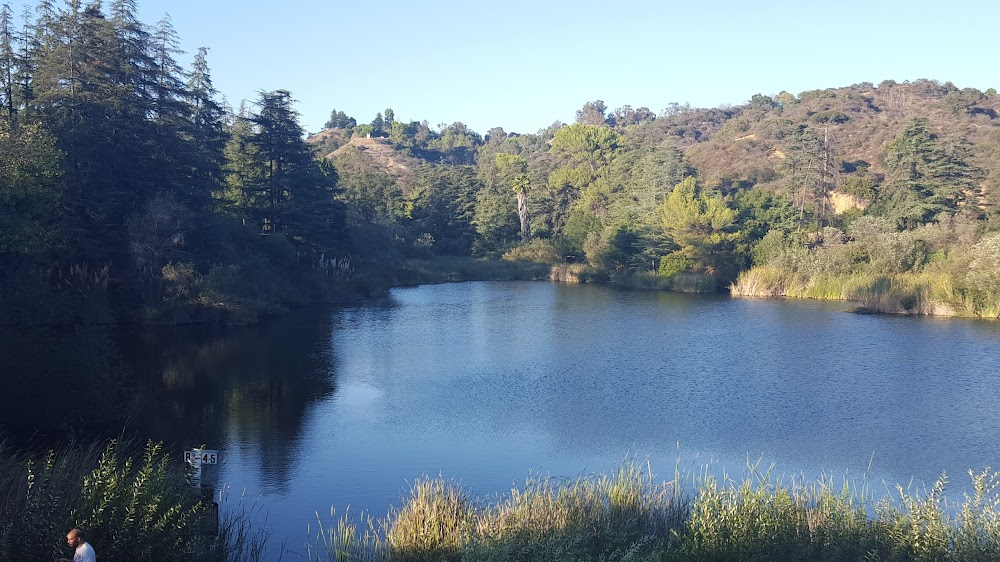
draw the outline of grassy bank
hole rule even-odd
[[[152,444],[117,443],[112,441],[106,445],[68,445],[40,454],[29,454],[0,441],[0,559],[13,561],[50,560],[73,556],[65,543],[66,532],[73,527],[81,528],[102,562],[165,561],[219,562],[257,560],[262,553],[263,535],[250,525],[245,514],[223,516],[218,538],[207,539],[203,531],[211,508],[189,483],[183,465],[170,461],[160,445]]]
[[[457,484],[440,479],[421,479],[412,486],[409,497],[384,519],[359,526],[346,516],[319,527],[316,544],[309,550],[309,560],[484,561],[542,560],[559,561],[762,561],[769,560],[834,561],[994,561],[1000,559],[1000,515],[997,476],[988,471],[972,476],[972,491],[958,504],[946,500],[944,477],[929,490],[914,492],[898,487],[890,497],[876,501],[864,490],[823,480],[812,483],[786,483],[754,470],[740,481],[678,475],[670,482],[656,483],[647,467],[629,463],[608,474],[569,480],[535,479],[492,501],[482,501]]]
[[[774,298],[781,297],[852,301],[857,303],[861,311],[897,314],[974,317],[996,319],[1000,314],[1000,303],[989,294],[956,284],[951,276],[941,273],[928,272],[872,273],[809,275],[766,264],[742,272],[730,288],[732,295],[759,298]]]
[[[831,228],[823,229],[817,243],[807,247],[777,231],[770,232],[754,250],[754,267],[741,273],[730,288],[732,295],[764,298],[783,297],[855,301],[863,311],[899,314],[957,316],[993,319],[1000,317],[1000,233],[981,233],[980,225],[956,219],[945,223],[925,225],[912,230],[897,232],[891,223],[876,217],[862,217],[851,223],[846,232]]]

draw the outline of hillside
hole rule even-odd
[[[929,132],[945,152],[964,155],[973,183],[961,195],[958,205],[972,205],[982,211],[997,209],[1000,141],[999,96],[925,80],[909,83],[884,82],[877,87],[869,84],[804,92],[795,97],[785,92],[774,97],[756,96],[749,104],[728,110],[696,110],[658,120],[647,126],[646,136],[673,139],[683,149],[705,185],[723,190],[755,186],[790,195],[789,177],[796,166],[806,165],[815,176],[815,181],[836,187],[862,172],[880,181],[886,176],[885,149],[915,119],[927,119]],[[829,200],[843,200],[843,192],[831,191]]]
[[[348,143],[351,137],[351,129],[329,128],[308,136],[305,141],[313,150],[317,157],[324,157],[332,152]]]
[[[340,168],[347,159],[364,162],[375,171],[384,172],[394,177],[405,191],[412,185],[416,178],[416,170],[422,161],[417,158],[410,156],[395,148],[389,140],[384,138],[370,138],[353,136],[348,143],[338,148],[325,157]]]

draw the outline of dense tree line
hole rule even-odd
[[[208,49],[199,49],[188,71],[180,67],[177,35],[166,17],[150,28],[137,19],[135,0],[56,4],[44,0],[17,20],[7,5],[0,9],[0,220],[0,305],[6,319],[17,321],[191,321],[234,312],[254,315],[258,306],[316,297],[338,267],[337,256],[345,255],[344,206],[335,199],[336,173],[315,160],[305,142],[288,91],[262,92],[254,104],[235,113],[219,106],[207,61]]]
[[[249,319],[271,309],[361,290],[379,278],[390,283],[409,258],[460,255],[569,264],[585,277],[678,290],[724,290],[743,272],[768,265],[804,273],[803,260],[820,264],[829,244],[849,247],[853,262],[833,261],[809,274],[853,275],[875,259],[865,253],[859,219],[910,239],[936,225],[971,225],[974,237],[923,234],[903,273],[946,272],[956,294],[970,302],[993,298],[971,291],[987,262],[1000,196],[1000,135],[996,94],[925,80],[752,97],[744,106],[700,109],[673,103],[657,114],[644,107],[609,109],[600,99],[584,103],[573,124],[558,123],[531,134],[508,133],[498,126],[481,135],[460,122],[432,127],[425,121],[403,120],[389,107],[366,123],[334,109],[324,131],[305,143],[291,93],[277,89],[235,109],[218,104],[204,48],[199,50],[186,70],[169,17],[150,27],[137,19],[135,0],[54,3],[44,0],[17,18],[6,5],[0,13],[0,311],[12,322],[181,321]]]
[[[914,256],[900,273],[923,274],[936,269],[965,301],[988,299],[968,281],[969,246],[996,230],[999,198],[993,181],[1000,171],[996,94],[921,79],[913,83],[860,84],[844,88],[771,96],[756,94],[743,106],[705,110],[672,103],[657,116],[646,108],[623,107],[610,112],[602,100],[588,102],[577,112],[575,124],[556,124],[535,134],[508,134],[498,126],[481,138],[459,123],[430,130],[424,122],[386,124],[387,109],[370,124],[351,127],[355,120],[335,110],[328,125],[341,127],[341,144],[362,134],[374,144],[369,151],[336,150],[328,157],[339,166],[351,201],[362,208],[395,210],[380,215],[396,229],[396,244],[402,256],[419,249],[436,253],[456,253],[575,264],[590,278],[680,290],[719,290],[727,288],[742,271],[767,265],[777,245],[807,254],[816,263],[830,244],[844,245],[866,264],[863,230],[851,226],[861,218],[873,219],[902,237],[922,236],[923,257]],[[451,184],[413,180],[370,155],[387,148],[412,157],[419,172],[472,169],[475,183],[464,183],[459,196]],[[462,228],[462,243],[434,244],[443,233],[418,220],[427,197],[447,189],[464,203],[449,210],[448,228]],[[974,238],[942,237],[933,227],[944,225],[971,225]],[[859,268],[830,264],[826,274],[858,276]]]

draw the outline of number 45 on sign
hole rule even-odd
[[[190,464],[198,465],[203,464],[217,464],[218,460],[218,450],[198,449],[184,451],[184,461]]]

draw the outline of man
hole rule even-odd
[[[96,562],[96,555],[94,549],[84,540],[83,531],[78,528],[73,528],[66,536],[67,542],[70,547],[75,549],[73,560],[61,558],[59,562]]]

